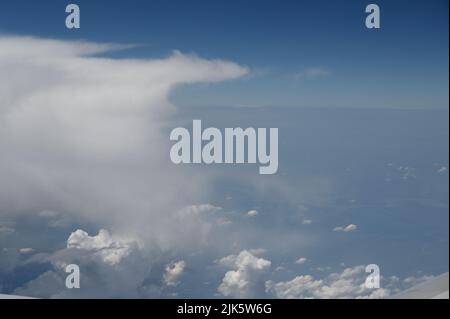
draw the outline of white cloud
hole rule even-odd
[[[350,224],[346,226],[339,226],[334,228],[333,231],[338,232],[352,232],[357,230],[357,225],[353,224]]]
[[[167,286],[175,286],[179,284],[178,278],[182,275],[186,265],[185,261],[181,260],[181,261],[174,262],[166,266],[165,271],[166,271],[163,278],[164,282]]]
[[[334,273],[322,279],[316,279],[310,275],[304,275],[298,276],[289,281],[281,282],[266,281],[266,291],[278,298],[296,299],[311,298],[322,298],[326,299],[347,298],[382,298],[386,297],[391,293],[388,288],[371,289],[365,287],[365,282],[367,274],[364,266],[356,266],[356,267],[344,269],[341,273]]]
[[[243,298],[248,298],[253,296],[259,292],[263,284],[262,280],[263,276],[270,267],[272,263],[268,260],[255,256],[256,253],[247,250],[243,250],[237,255],[231,255],[221,259],[220,264],[231,266],[236,270],[231,270],[226,273],[218,289],[221,294],[226,297]]]
[[[15,229],[11,227],[2,225],[0,225],[0,235],[4,235],[5,236],[11,234],[15,232]]]
[[[45,210],[38,213],[38,216],[44,218],[48,220],[48,226],[51,227],[68,227],[72,221],[70,217],[66,214],[62,214],[58,212],[47,210]]]
[[[302,224],[307,225],[312,224],[312,220],[308,219],[306,219],[302,221]]]
[[[258,211],[256,210],[251,210],[247,212],[247,216],[252,217],[254,217],[258,215]]]
[[[266,288],[267,292],[273,293],[275,297],[284,299],[305,298],[310,297],[306,294],[317,289],[322,285],[322,281],[318,280],[314,280],[313,276],[307,275],[305,276],[297,276],[293,279],[289,281],[285,282],[280,282],[276,283],[272,281],[266,281]]]
[[[235,266],[236,258],[237,256],[233,254],[221,258],[221,259],[215,261],[219,264],[219,265],[230,268],[234,268]]]
[[[304,257],[301,257],[297,259],[295,263],[297,264],[301,264],[300,265],[305,263],[309,260],[308,259]]]
[[[15,269],[20,263],[20,253],[16,250],[18,249],[7,248],[3,247],[2,249],[0,246],[0,273],[4,273],[13,272]],[[0,234],[0,239],[1,237],[1,232]],[[0,284],[0,289],[1,287],[1,282]]]

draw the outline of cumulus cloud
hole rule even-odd
[[[338,232],[352,232],[357,230],[357,225],[353,224],[350,224],[346,226],[339,226],[334,228],[333,231]]]
[[[25,247],[26,248],[20,248],[19,251],[21,254],[30,254],[34,252],[35,250],[33,248]]]
[[[163,276],[164,283],[168,286],[175,286],[179,284],[178,278],[182,275],[186,265],[185,261],[181,260],[181,261],[174,262],[166,266],[165,271],[164,278]]]
[[[304,257],[301,257],[297,259],[295,263],[297,264],[301,264],[300,265],[305,263],[309,260],[308,259]]]
[[[220,262],[223,265],[231,266],[236,269],[227,272],[223,278],[218,290],[224,297],[243,298],[249,298],[255,296],[263,286],[263,275],[267,272],[271,265],[271,262],[261,257],[256,256],[259,251],[253,251],[243,250],[237,255],[230,255],[221,259]]]
[[[305,298],[306,296],[306,292],[313,291],[322,285],[322,281],[318,281],[309,275],[304,276],[297,276],[293,279],[289,281],[283,282],[274,283],[273,281],[266,281],[266,289],[268,293],[273,293],[275,297],[284,299]]]
[[[266,281],[266,291],[274,296],[278,298],[296,299],[311,298],[333,299],[340,298],[382,298],[386,297],[391,293],[388,288],[371,289],[365,287],[365,282],[367,275],[364,266],[357,266],[344,269],[341,273],[334,273],[322,279],[316,279],[310,275],[305,275],[297,276],[289,281],[280,282]]]

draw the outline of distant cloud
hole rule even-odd
[[[254,217],[258,215],[258,211],[256,210],[251,210],[247,212],[247,216]]]
[[[312,224],[313,221],[309,219],[306,219],[302,221],[302,224],[307,225]]]
[[[180,213],[190,215],[190,214],[195,215],[199,215],[216,212],[222,209],[221,207],[215,206],[211,204],[201,204],[197,205],[193,205],[187,206],[182,209]]]
[[[32,248],[20,248],[19,251],[21,254],[29,254],[34,252],[34,249]]]
[[[308,260],[308,259],[304,257],[302,257],[298,258],[295,262],[297,264],[301,265],[307,262]]]
[[[357,225],[353,224],[350,224],[346,226],[339,226],[334,228],[333,231],[338,232],[353,232],[353,231],[357,230]]]
[[[231,266],[236,269],[227,272],[223,278],[222,282],[218,288],[218,290],[224,297],[245,298],[250,298],[257,295],[261,291],[264,289],[262,277],[271,266],[271,262],[263,258],[255,256],[255,254],[247,250],[243,250],[237,255],[232,255],[222,258],[221,262],[222,264]]]
[[[416,170],[412,167],[404,166],[400,166],[399,165],[398,170],[401,174],[403,179],[405,180],[412,179],[416,178],[415,171]]]
[[[165,271],[166,271],[163,278],[164,282],[167,286],[175,286],[179,284],[178,278],[182,275],[186,265],[185,261],[181,260],[182,261],[174,262],[166,266]]]
[[[44,210],[40,212],[39,211],[38,216],[43,217],[52,218],[50,217],[55,217],[59,216],[59,213],[54,211],[46,210]]]
[[[321,286],[323,284],[321,280],[314,280],[313,276],[307,275],[303,275],[301,276],[297,276],[289,281],[276,283],[272,281],[266,281],[266,291],[274,295],[275,297],[283,299],[296,299],[305,298],[309,295],[314,294]]]
[[[313,67],[307,68],[295,74],[294,77],[296,79],[303,79],[318,78],[330,76],[332,74],[331,70],[325,67],[319,67],[321,66],[317,67]]]

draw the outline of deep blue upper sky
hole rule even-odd
[[[228,59],[252,68],[254,76],[235,82],[206,87],[183,88],[173,97],[181,104],[218,105],[338,107],[448,108],[448,0],[418,1],[373,1],[381,7],[381,30],[366,29],[364,23],[366,15],[364,7],[372,1],[266,1],[202,1],[198,0],[182,1],[72,1],[81,7],[81,30],[69,30],[65,28],[65,7],[70,1],[29,1],[2,1],[0,12],[0,33],[30,35],[56,38],[141,44],[143,46],[121,54],[126,56],[143,57],[165,56],[173,50],[197,54],[203,57]],[[326,75],[307,77],[297,76],[311,68],[327,70]]]

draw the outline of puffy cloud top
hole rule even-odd
[[[340,232],[352,232],[356,230],[357,230],[357,225],[353,224],[350,224],[344,227],[342,226],[335,227],[333,230],[333,231]]]
[[[263,258],[255,256],[255,251],[242,250],[238,255],[232,255],[222,258],[220,264],[232,266],[236,269],[227,271],[218,289],[220,293],[227,297],[245,298],[254,296],[258,291],[262,282],[262,277],[266,271],[270,268],[271,262]]]

